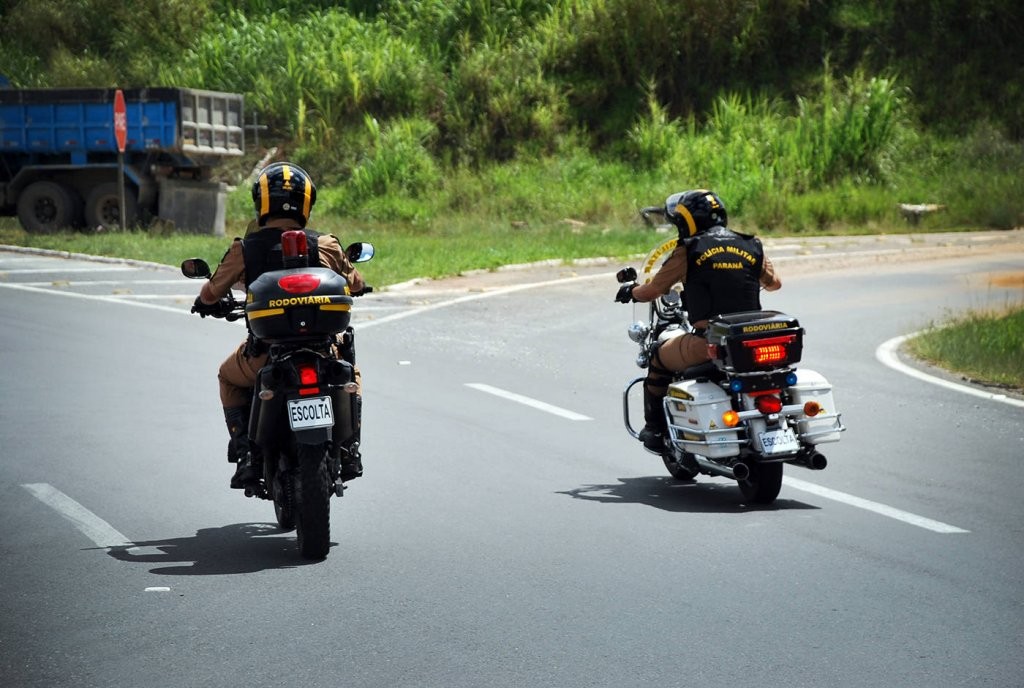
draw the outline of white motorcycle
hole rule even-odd
[[[780,493],[785,462],[820,471],[828,464],[818,445],[838,441],[844,428],[834,403],[831,384],[818,372],[795,366],[801,359],[803,330],[795,318],[777,311],[763,310],[716,316],[710,319],[706,334],[711,360],[676,374],[663,401],[668,430],[660,456],[669,472],[676,480],[691,481],[700,473],[736,479],[746,501],[770,505]],[[637,321],[629,327],[628,336],[641,347],[635,363],[643,369],[649,366],[653,346],[660,341],[692,331],[688,319],[681,284],[650,303],[647,322]],[[674,237],[654,248],[643,261],[639,276],[634,268],[626,268],[616,273],[619,284],[648,282],[678,243]],[[630,420],[630,392],[646,378],[640,376],[628,384],[622,396],[625,427],[632,437],[640,439]],[[651,207],[643,213],[658,211]]]

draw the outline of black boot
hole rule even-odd
[[[230,481],[230,489],[242,489],[248,484],[257,483],[259,479],[259,471],[254,464],[248,433],[248,407],[224,407],[224,415],[230,438],[228,448],[228,460],[237,464],[236,470]]]
[[[664,449],[664,444],[667,427],[664,414],[663,395],[656,395],[650,392],[645,384],[644,389],[644,408],[645,426],[638,434],[638,438],[647,449],[660,454]]]
[[[340,478],[344,483],[362,476],[363,472],[360,450],[361,422],[361,395],[353,395],[354,427],[353,435],[346,449],[342,450]]]

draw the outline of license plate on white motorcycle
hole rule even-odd
[[[298,430],[316,428],[331,427],[334,423],[333,407],[331,398],[327,396],[288,400],[289,423],[292,430]]]
[[[759,436],[764,455],[769,455],[790,454],[799,451],[799,442],[793,430],[789,428],[783,429],[760,433]]]

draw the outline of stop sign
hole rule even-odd
[[[122,91],[118,89],[115,94],[114,103],[114,130],[119,153],[124,153],[127,139],[127,117],[125,99]]]

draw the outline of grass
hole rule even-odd
[[[973,311],[955,318],[945,325],[932,328],[908,342],[909,351],[916,357],[984,384],[1024,390],[1024,306],[1017,306],[1004,313]]]
[[[345,244],[355,241],[371,241],[377,249],[377,258],[359,267],[369,283],[379,287],[421,277],[446,277],[477,269],[494,269],[507,264],[528,263],[542,260],[596,257],[625,257],[646,251],[652,243],[651,233],[637,227],[581,226],[559,222],[541,225],[498,224],[466,219],[445,222],[429,227],[407,225],[397,226],[372,221],[355,223],[327,216],[322,222],[310,223],[318,231],[335,234]],[[219,260],[234,236],[244,232],[245,226],[241,221],[230,221],[226,237],[187,235],[150,235],[140,231],[93,233],[62,232],[48,235],[29,235],[8,217],[0,220],[0,244],[26,246],[87,254],[137,259],[175,266],[188,257],[202,257],[213,265]]]

